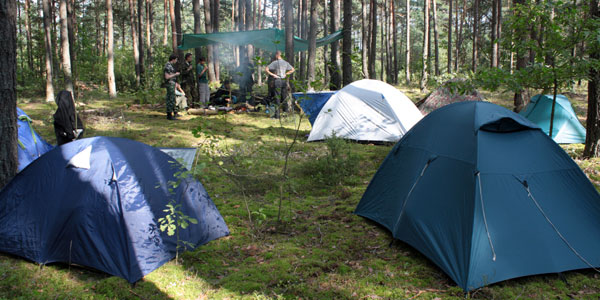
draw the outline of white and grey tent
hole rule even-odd
[[[375,80],[364,79],[350,84],[334,94],[322,108],[313,125],[308,141],[322,140],[335,133],[336,136],[351,140],[370,141],[396,142],[418,122],[423,118],[422,114],[411,100],[401,92],[389,84]]]

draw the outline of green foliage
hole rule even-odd
[[[190,224],[198,224],[197,220],[186,215],[181,211],[181,204],[176,204],[173,200],[166,205],[166,209],[162,211],[166,213],[165,217],[158,219],[159,225],[159,229],[164,232],[171,236],[175,235],[179,229],[186,229]]]
[[[306,162],[304,168],[303,173],[306,175],[311,174],[316,182],[319,182],[329,186],[334,186],[342,184],[346,178],[357,173],[359,166],[359,156],[352,152],[348,144],[349,142],[341,138],[336,136],[335,133],[325,139],[326,151],[324,156],[320,156]]]
[[[590,68],[599,66],[599,62],[582,55],[572,56],[572,49],[582,43],[588,44],[595,38],[600,27],[598,21],[582,17],[583,13],[582,6],[575,5],[572,1],[531,1],[515,5],[514,12],[503,24],[503,31],[514,34],[504,34],[500,42],[502,47],[525,57],[533,54],[533,61],[529,61],[525,67],[519,70],[511,70],[507,67],[502,69],[483,68],[474,76],[476,85],[494,92],[500,88],[514,92],[518,92],[528,88],[548,90],[553,87],[560,88],[570,86],[576,81],[587,77]],[[531,30],[537,31],[538,40],[529,38]]]

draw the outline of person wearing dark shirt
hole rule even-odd
[[[205,58],[201,57],[198,61],[196,68],[196,72],[198,83],[199,105],[205,107],[209,104],[210,98],[210,89],[208,83],[208,76],[207,78],[208,69]]]
[[[175,95],[176,77],[181,74],[175,70],[175,65],[177,62],[178,58],[176,54],[170,54],[169,59],[164,68],[164,78],[166,82],[166,104],[167,120],[175,120],[174,113],[176,112],[175,107],[176,102],[175,99]]]

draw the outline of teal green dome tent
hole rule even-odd
[[[582,126],[577,117],[568,98],[563,95],[556,95],[556,102],[552,137],[555,142],[568,144],[571,143],[585,143],[586,135],[586,129]],[[520,112],[520,114],[539,126],[547,136],[549,134],[550,122],[552,107],[553,95],[537,95],[532,97],[530,102],[525,109]]]
[[[494,104],[476,101],[468,101],[451,104],[433,111],[413,127],[392,149],[370,183],[355,211],[359,215],[375,221],[391,231],[394,238],[404,241],[426,256],[466,291],[516,277],[595,267],[600,268],[600,196],[586,176],[571,158],[537,126],[521,116]]]

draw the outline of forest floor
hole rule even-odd
[[[133,287],[123,279],[80,267],[59,263],[40,268],[37,264],[9,255],[0,255],[0,298],[47,299],[293,299],[462,299],[466,295],[447,275],[412,247],[397,241],[391,246],[392,237],[388,231],[352,213],[372,177],[393,145],[344,143],[341,157],[332,157],[329,151],[336,143],[307,143],[305,136],[311,131],[307,118],[301,120],[298,138],[289,155],[288,178],[282,176],[287,149],[296,134],[299,116],[287,117],[280,121],[270,118],[264,113],[229,114],[212,116],[185,115],[178,121],[166,121],[163,107],[135,104],[138,95],[121,94],[116,100],[110,100],[102,93],[94,91],[85,94],[79,101],[85,104],[83,116],[87,137],[103,135],[130,138],[153,146],[168,147],[199,147],[198,168],[205,165],[198,176],[228,224],[232,235],[211,242],[181,256],[179,262],[171,261],[148,275]],[[471,292],[468,296],[473,299],[596,299],[600,296],[600,274],[588,269],[563,273],[565,281],[557,274],[537,275],[503,281]],[[34,121],[34,128],[51,143],[55,143],[52,122],[55,105],[38,98],[18,98],[18,104]],[[576,161],[599,189],[600,159],[581,160],[583,145],[562,146]],[[580,119],[584,122],[586,102],[585,92],[570,94]],[[507,107],[511,107],[512,95],[497,93],[484,93],[488,100]],[[399,87],[415,102],[425,95],[416,89]],[[151,98],[161,104],[163,95],[161,91],[153,95],[140,96]]]

